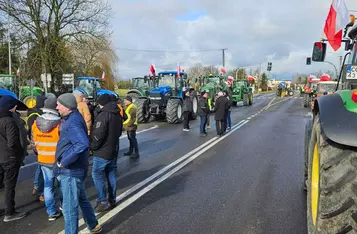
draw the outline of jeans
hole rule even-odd
[[[202,134],[206,134],[206,128],[205,130],[206,126],[208,117],[208,115],[202,115],[204,116],[200,116],[200,133]]]
[[[138,147],[138,143],[136,137],[136,131],[128,131],[127,134],[130,146],[129,148],[129,152],[132,153],[134,149],[135,154],[136,153],[139,153]]]
[[[92,177],[96,188],[98,198],[96,202],[107,203],[109,199],[109,203],[114,204],[116,203],[116,176],[117,162],[117,158],[116,158],[112,160],[106,160],[102,158],[94,156],[93,159]],[[107,198],[107,194],[105,186],[105,179],[107,180],[108,186],[108,200]]]
[[[4,184],[5,188],[4,195],[4,200],[5,216],[7,216],[12,215],[15,211],[15,190],[19,173],[21,162],[14,161],[14,162],[1,163],[0,166],[4,176]]]
[[[229,126],[227,127],[231,128],[231,111],[227,111],[226,116],[227,116],[226,119],[227,126],[225,127]]]
[[[44,180],[40,165],[38,165],[36,171],[35,170],[34,182],[34,186],[38,191],[40,195],[43,195],[44,193]]]
[[[208,114],[207,117],[207,126],[210,126],[210,114]]]
[[[60,175],[56,178],[60,181],[60,185],[63,196],[62,211],[64,217],[65,223],[65,234],[78,234],[78,207],[81,207],[83,217],[86,223],[89,230],[93,229],[97,226],[98,222],[94,212],[93,208],[90,203],[86,196],[84,184],[84,181],[77,178],[63,175]]]
[[[55,199],[55,179],[52,168],[44,166],[41,166],[42,173],[44,178],[44,194],[45,204],[47,209],[46,211],[49,216],[56,214],[57,212],[56,204]],[[61,195],[60,196],[60,200],[62,200],[63,199]]]

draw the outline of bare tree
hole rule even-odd
[[[46,73],[58,72],[58,68],[60,64],[59,60],[63,59],[67,54],[66,47],[68,42],[79,41],[88,36],[95,38],[99,37],[108,33],[108,20],[111,14],[111,10],[109,4],[104,0],[0,0],[0,11],[10,16],[12,20],[12,29],[18,33],[23,42],[32,42],[39,50],[41,61],[41,67],[42,73]],[[54,79],[59,83],[61,77],[55,75]]]

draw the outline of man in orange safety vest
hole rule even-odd
[[[53,221],[60,217],[61,213],[57,209],[55,200],[54,187],[55,177],[53,173],[53,166],[56,160],[55,156],[57,143],[59,139],[60,135],[60,123],[61,119],[57,110],[56,109],[57,103],[57,99],[52,97],[45,100],[45,102],[42,115],[36,118],[32,127],[32,141],[33,147],[37,152],[38,158],[38,162],[41,168],[43,174],[44,180],[44,194],[45,204],[47,209],[47,213],[49,217],[49,221]]]

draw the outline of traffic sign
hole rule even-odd
[[[73,85],[74,83],[74,74],[63,74],[62,77],[62,84],[64,84]]]
[[[357,66],[348,65],[346,71],[346,79],[357,79]]]

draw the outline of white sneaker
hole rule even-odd
[[[190,130],[188,129],[184,129],[182,130],[188,132]]]

